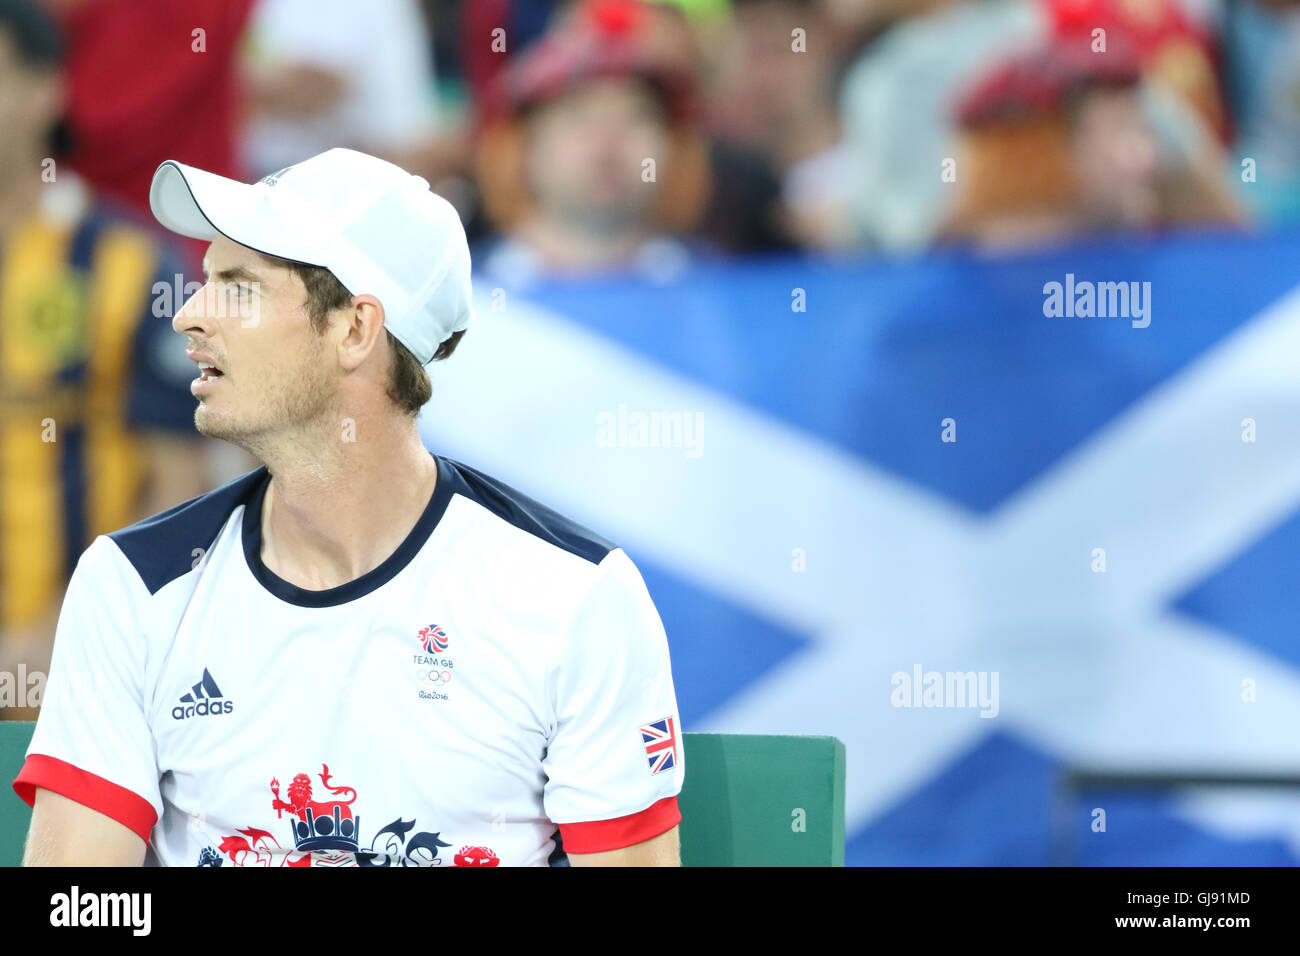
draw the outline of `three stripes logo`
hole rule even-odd
[[[293,167],[289,166],[263,177],[260,182],[270,186],[274,186],[284,174]]]
[[[172,709],[173,719],[182,720],[195,716],[213,716],[232,713],[234,702],[223,699],[223,694],[209,672],[205,667],[201,680],[193,685],[190,691],[181,696],[178,705]]]

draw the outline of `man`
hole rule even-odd
[[[750,214],[726,217],[752,234],[768,233],[770,248],[777,248],[775,223],[803,246],[830,252],[848,246],[858,239],[850,211],[861,170],[842,139],[834,89],[835,77],[854,34],[839,30],[830,5],[809,4],[804,0],[734,0],[727,42],[710,56],[713,76],[709,95],[714,135],[734,153],[754,157],[773,184],[770,195],[733,187],[735,176],[715,177],[715,206],[718,193],[733,193],[739,209],[750,208]],[[800,35],[813,38],[816,53],[796,52]],[[745,249],[736,243],[727,243],[730,249]]]
[[[163,304],[154,290],[175,288],[181,270],[171,250],[162,248],[146,229],[103,203],[74,175],[51,159],[52,132],[65,104],[60,37],[54,24],[29,0],[0,0],[0,235],[0,672],[12,675],[15,694],[0,693],[0,719],[35,720],[63,590],[79,555],[94,537],[210,489],[202,440],[191,430],[194,402],[188,391],[189,370],[174,348],[174,336],[153,312]]]
[[[260,176],[337,145],[353,146],[419,172],[442,146],[438,141],[449,124],[439,115],[430,26],[417,0],[380,0],[362,5],[349,0],[260,0],[252,10],[242,74],[249,97],[248,119],[242,137],[242,154],[249,170]],[[353,54],[359,45],[385,53],[362,63]]]
[[[1162,139],[1159,119],[1173,119],[1187,108],[1154,87],[1144,88],[1140,60],[1122,34],[1112,33],[1107,53],[1101,55],[1076,38],[1064,38],[1023,51],[990,68],[957,103],[956,201],[939,239],[970,245],[987,253],[1006,253],[1098,235],[1148,232],[1185,224],[1241,224],[1241,213],[1218,178],[1217,148],[1207,136],[1192,140],[1205,150],[1179,159]],[[1178,112],[1160,113],[1166,105]]]
[[[414,416],[431,392],[424,365],[451,354],[469,322],[470,258],[460,219],[421,179],[369,155],[335,148],[248,186],[168,160],[157,170],[150,196],[156,218],[178,233],[212,239],[205,261],[208,283],[173,319],[197,366],[195,427],[251,451],[265,465],[209,494],[94,542],[82,557],[61,614],[47,702],[15,788],[35,808],[25,857],[28,864],[362,865],[676,864],[683,762],[677,709],[664,631],[636,567],[616,546],[479,472],[423,449]]]

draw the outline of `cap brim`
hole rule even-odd
[[[242,245],[273,256],[319,265],[324,257],[318,244],[302,230],[291,227],[271,205],[262,191],[253,186],[169,160],[161,164],[154,175],[150,191],[150,207],[156,219],[169,230],[187,237],[210,240],[221,234]]]

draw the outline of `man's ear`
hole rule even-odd
[[[344,310],[343,320],[347,323],[347,332],[339,344],[341,364],[346,371],[353,371],[363,363],[381,344],[384,338],[385,318],[383,306],[375,296],[368,294],[353,296],[351,303]]]

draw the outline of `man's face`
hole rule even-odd
[[[597,227],[618,227],[641,219],[657,195],[655,183],[642,180],[643,161],[652,158],[656,165],[655,180],[663,180],[668,130],[664,113],[658,98],[641,82],[630,79],[605,79],[594,81],[537,108],[529,122],[527,175],[544,215],[580,220]]]
[[[337,393],[339,372],[329,337],[314,333],[306,306],[306,290],[300,279],[287,269],[268,262],[256,252],[220,235],[210,246],[203,261],[207,282],[173,318],[173,329],[188,336],[187,353],[194,361],[214,364],[218,370],[200,372],[190,389],[199,400],[194,423],[202,434],[232,442],[256,454],[270,439],[299,431],[303,426],[327,420]]]
[[[765,0],[738,5],[732,16],[732,26],[722,38],[720,55],[712,58],[717,75],[712,85],[720,117],[730,134],[758,144],[783,132],[782,125],[808,115],[810,105],[824,99],[828,56],[793,54],[791,28],[796,25],[806,28],[808,36],[816,36],[825,26],[809,5],[789,0]]]
[[[1158,212],[1156,183],[1158,144],[1143,115],[1137,93],[1132,90],[1094,91],[1083,100],[1075,118],[1074,150],[1076,171],[1079,177],[1084,206],[1089,215],[1109,225],[1125,227],[1140,227],[1150,224]]]

